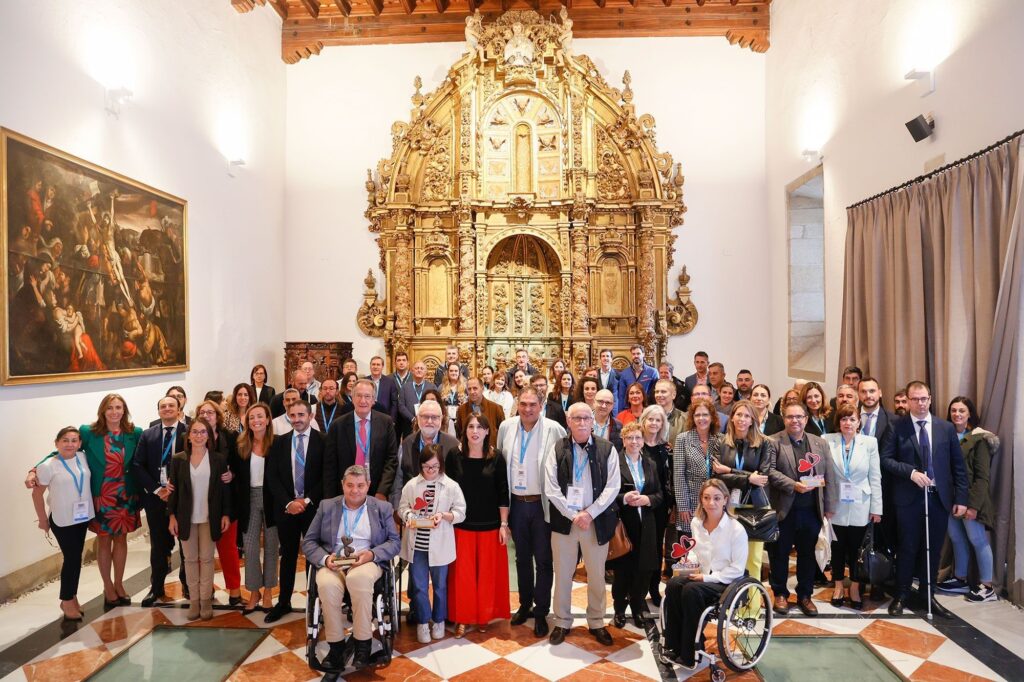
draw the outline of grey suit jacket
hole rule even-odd
[[[400,414],[411,423],[414,421],[416,409],[415,407],[418,402],[414,385],[414,380],[410,377],[403,385],[400,394],[398,408]],[[422,385],[422,393],[429,389],[437,389],[436,385],[425,378]]]
[[[327,555],[335,550],[339,528],[342,522],[342,506],[344,502],[344,496],[337,496],[321,502],[302,542],[303,552],[308,562],[316,566],[322,566]],[[374,561],[379,564],[389,563],[400,551],[400,537],[393,518],[393,508],[389,503],[367,495],[366,501],[371,533],[371,549],[374,555]]]
[[[791,508],[795,496],[794,485],[804,475],[824,475],[826,486],[814,492],[817,502],[818,517],[823,519],[825,514],[834,514],[838,503],[839,493],[839,486],[829,445],[823,438],[805,432],[804,436],[810,453],[818,454],[821,459],[810,472],[799,472],[789,435],[784,431],[770,437],[776,444],[777,453],[775,467],[769,472],[770,500],[772,508],[776,510],[780,521],[784,520]]]

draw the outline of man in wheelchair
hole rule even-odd
[[[351,601],[354,651],[353,666],[357,669],[366,667],[370,660],[372,632],[372,608],[374,585],[400,550],[400,537],[394,522],[392,506],[387,502],[368,496],[369,482],[366,467],[354,464],[345,470],[342,480],[343,495],[322,501],[303,541],[302,548],[308,564],[317,568],[315,582],[322,603],[326,638],[331,650],[321,663],[327,669],[343,669],[346,657],[343,618],[343,601],[347,590]]]
[[[696,669],[698,639],[703,643],[702,633],[697,630],[703,628],[705,613],[720,601],[730,585],[744,581],[745,568],[748,552],[748,539],[744,528],[726,509],[729,496],[727,487],[720,479],[710,479],[702,485],[699,495],[699,502],[692,528],[697,567],[690,566],[691,574],[674,576],[667,585],[662,611],[663,630],[662,647],[662,660],[669,664],[678,664],[689,670]],[[763,605],[768,603],[765,597],[761,603],[759,618],[765,618]],[[728,665],[731,653],[719,650]],[[751,584],[762,590],[759,582],[751,580]]]

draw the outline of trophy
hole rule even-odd
[[[692,538],[688,536],[681,536],[679,542],[673,544],[671,551],[672,558],[679,560],[672,567],[673,577],[680,576],[688,578],[693,575],[700,572],[700,566],[698,562],[689,560],[689,554],[696,545],[696,541]]]
[[[353,539],[350,535],[346,535],[341,538],[342,545],[333,556],[333,560],[339,571],[344,571],[353,566],[358,560],[352,545]]]
[[[413,515],[408,518],[407,522],[407,526],[411,528],[434,528],[433,520],[427,515],[428,503],[424,497],[417,497],[412,506]]]
[[[798,471],[802,474],[812,472],[811,475],[801,475],[800,480],[803,484],[811,488],[824,487],[825,484],[824,475],[813,475],[814,468],[821,460],[821,456],[815,453],[808,453],[798,462]]]

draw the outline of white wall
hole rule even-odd
[[[767,55],[767,182],[771,240],[770,260],[777,265],[771,279],[772,301],[784,301],[786,296],[785,186],[812,167],[799,156],[802,149],[820,149],[824,156],[826,243],[827,376],[833,389],[838,371],[847,206],[924,173],[924,162],[944,153],[946,164],[981,149],[1024,126],[1024,95],[1019,68],[1024,61],[1024,43],[1019,39],[1024,22],[1024,4],[1018,0],[903,0],[856,2],[843,0],[776,0],[772,5],[772,46]],[[774,315],[771,339],[774,386],[788,384],[785,314]],[[920,114],[934,112],[937,125],[935,136],[915,144],[902,124]],[[923,84],[902,78],[910,69],[936,66],[937,91],[922,99]]]
[[[681,375],[692,372],[692,354],[702,348],[724,362],[731,377],[742,363],[760,376],[769,372],[769,348],[757,332],[769,327],[768,266],[756,267],[756,256],[768,248],[764,170],[764,56],[730,45],[722,38],[578,40],[574,51],[591,56],[610,84],[618,84],[625,69],[630,69],[637,113],[648,112],[656,118],[659,149],[671,152],[687,177],[683,195],[688,208],[677,245],[676,268],[669,276],[670,290],[674,292],[679,268],[686,263],[701,321],[691,335],[672,338],[668,350]],[[378,249],[362,215],[366,207],[365,171],[391,152],[391,122],[408,119],[414,75],[423,76],[424,92],[434,89],[463,51],[462,43],[331,48],[288,69],[288,117],[286,189],[286,269],[304,283],[304,295],[289,299],[286,315],[286,338],[293,340],[354,340],[356,357],[364,365],[384,344],[359,332],[354,317],[361,302],[362,280],[369,266],[377,270]],[[740,301],[741,313],[730,314],[722,301]],[[737,334],[740,323],[750,334]]]
[[[193,404],[208,388],[229,388],[246,377],[254,359],[280,367],[283,305],[279,274],[282,248],[285,65],[280,60],[280,22],[272,11],[239,16],[226,1],[184,0],[139,3],[132,0],[92,0],[84,4],[51,0],[7,0],[0,8],[0,124],[83,158],[187,199],[191,370],[185,374],[0,388],[0,428],[5,475],[0,480],[0,498],[11,503],[0,539],[0,576],[54,553],[35,526],[30,496],[21,483],[25,470],[53,448],[52,437],[63,424],[92,422],[101,396],[114,390],[124,395],[138,423],[147,424],[155,415],[155,403],[170,383],[184,384]],[[104,112],[104,86],[125,84],[135,93],[117,121]],[[233,180],[226,173],[226,155],[245,157],[248,166]]]

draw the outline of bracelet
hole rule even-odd
[[[501,522],[500,527],[506,528],[510,527],[509,526],[508,522]]]

